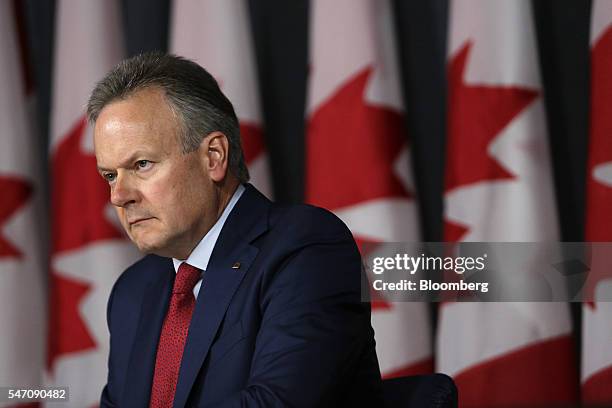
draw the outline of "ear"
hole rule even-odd
[[[200,145],[200,154],[202,155],[204,160],[202,162],[206,169],[211,179],[215,182],[220,182],[224,180],[227,173],[229,153],[229,142],[225,134],[219,131],[214,131],[207,135],[202,141]]]

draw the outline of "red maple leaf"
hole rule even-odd
[[[246,163],[249,164],[259,156],[264,150],[263,132],[261,131],[261,127],[255,124],[243,121],[241,121],[240,124],[241,141]]]
[[[369,67],[359,72],[343,86],[313,114],[308,126],[307,185],[307,201],[332,210],[378,198],[391,197],[410,197],[393,168],[398,155],[407,141],[402,115],[391,109],[367,105],[365,99],[365,89],[373,69]],[[390,309],[391,305],[383,298],[372,292],[372,309]],[[357,235],[355,238],[362,253],[365,244],[374,244],[371,241]]]
[[[52,213],[53,225],[52,238],[54,254],[77,248],[89,243],[100,240],[121,238],[123,234],[104,216],[104,210],[109,200],[109,187],[97,172],[95,155],[84,152],[81,147],[81,141],[87,125],[84,116],[75,125],[58,147],[52,159]]]
[[[444,222],[444,226],[445,240],[449,242],[456,242],[460,241],[463,236],[469,231],[469,227],[465,225],[453,221],[445,220]]]
[[[52,160],[52,197],[53,241],[52,256],[56,257],[66,251],[77,249],[97,241],[121,238],[122,234],[106,219],[104,211],[109,199],[109,187],[97,173],[95,155],[84,152],[81,147],[81,141],[85,133],[87,123],[83,116],[58,146]],[[87,285],[51,271],[51,290],[48,362],[51,369],[55,360],[63,354],[91,349],[96,345],[77,309],[89,289]]]
[[[72,279],[66,278],[56,272],[52,272],[50,285],[51,289],[50,300],[50,307],[52,311],[50,315],[47,360],[47,366],[50,370],[59,356],[73,352],[83,351],[95,348],[96,344],[83,321],[79,312],[80,304],[90,290],[90,285],[82,283]]]
[[[491,143],[508,124],[538,96],[538,91],[514,86],[494,86],[466,84],[464,75],[472,44],[468,42],[456,54],[449,67],[449,100],[448,135],[445,192],[449,192],[459,187],[483,181],[510,179],[515,177],[500,165],[496,159],[489,154],[488,149]],[[449,239],[458,240],[461,236],[458,229],[470,230],[456,223],[454,226],[447,225],[445,234]]]
[[[306,164],[308,171],[306,183],[306,191],[307,201],[333,210],[378,198],[405,197],[411,196],[395,173],[394,164],[403,147],[408,142],[402,116],[399,112],[388,108],[366,104],[364,92],[373,68],[369,67],[359,72],[343,86],[313,114],[308,125],[307,157]]]
[[[0,190],[2,193],[2,200],[0,200],[0,258],[7,258],[11,257],[19,259],[22,257],[22,253],[6,238],[2,236],[1,231],[5,224],[13,214],[25,204],[32,194],[32,185],[20,178],[12,176],[0,176]]]
[[[372,288],[370,289],[371,303],[371,307],[372,311],[389,310],[393,309],[392,304],[385,299],[385,298]]]

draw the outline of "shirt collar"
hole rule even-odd
[[[233,195],[220,217],[210,230],[207,233],[193,250],[186,260],[179,260],[173,257],[173,262],[176,273],[181,263],[185,262],[205,272],[215,245],[226,220],[237,202],[246,189],[241,183],[233,194]]]

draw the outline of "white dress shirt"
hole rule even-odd
[[[211,255],[224,224],[235,205],[245,190],[244,186],[240,184],[233,195],[220,217],[217,221],[193,250],[186,260],[179,260],[173,257],[173,262],[176,273],[180,265],[185,262],[201,270],[203,275],[207,268]],[[202,276],[194,286],[193,293],[197,299],[202,282]]]

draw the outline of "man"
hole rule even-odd
[[[362,275],[360,257],[349,230],[331,213],[309,206],[278,206],[269,201],[250,185],[240,143],[238,123],[231,104],[222,94],[213,78],[199,65],[180,57],[158,54],[144,54],[119,63],[95,88],[88,103],[88,118],[94,125],[94,145],[99,173],[110,185],[110,199],[128,236],[147,256],[125,271],[114,286],[108,304],[108,321],[111,337],[108,381],[103,391],[100,405],[126,407],[213,406],[217,407],[330,406],[380,406],[380,377],[370,319],[369,303],[360,300]]]

